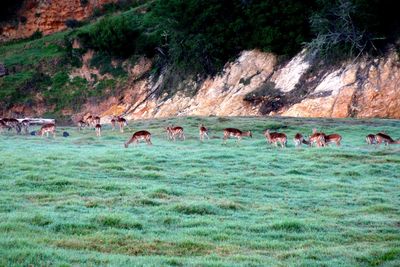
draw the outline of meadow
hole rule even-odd
[[[0,266],[260,266],[400,266],[400,145],[375,147],[366,145],[364,138],[368,134],[384,130],[394,138],[400,138],[400,120],[314,119],[291,118],[211,117],[188,117],[166,119],[133,121],[128,125],[131,129],[122,134],[105,124],[101,138],[95,136],[94,130],[77,131],[75,127],[58,127],[56,139],[33,136],[18,136],[8,132],[0,134]],[[310,134],[313,126],[327,133],[339,133],[343,136],[342,147],[312,148],[304,146],[299,150],[294,147],[292,139],[296,132]],[[123,148],[123,144],[133,131],[147,129],[152,133],[154,146],[149,147],[142,143],[136,147]],[[268,128],[285,132],[289,135],[288,148],[282,149],[267,144],[262,134]],[[245,138],[239,143],[230,139],[226,145],[222,145],[222,130],[225,126],[253,131],[253,138]],[[169,122],[185,127],[186,141],[168,142],[163,129]],[[203,123],[210,128],[210,139],[201,144],[198,139],[198,123]],[[67,139],[61,136],[63,130],[71,134]]]

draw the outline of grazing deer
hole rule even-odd
[[[119,124],[120,132],[123,133],[124,131],[123,127],[128,125],[128,124],[126,120],[127,119],[121,118],[123,117],[118,117],[117,120],[118,126]]]
[[[384,133],[380,132],[381,133],[376,134],[375,139],[377,144],[385,143],[385,145],[392,144],[400,144],[400,139],[395,141],[388,135]]]
[[[326,145],[325,138],[326,134],[324,133],[317,132],[317,129],[315,128],[314,127],[312,135],[309,138],[310,145],[316,143],[317,147],[322,147]]]
[[[338,134],[332,134],[328,135],[325,135],[325,144],[334,143],[338,146],[340,146],[340,143],[342,139],[342,136]]]
[[[148,145],[152,145],[151,140],[151,136],[150,132],[146,131],[147,130],[143,130],[141,131],[135,132],[130,139],[125,143],[124,144],[125,148],[129,148],[128,147],[130,143],[134,143],[134,146],[136,146],[140,140],[144,140],[147,144]]]
[[[8,130],[11,130],[13,128],[15,129],[17,134],[19,134],[21,131],[21,126],[20,122],[16,119],[12,118],[3,118],[3,122],[5,123],[8,128]]]
[[[82,120],[79,120],[77,124],[78,126],[78,131],[80,131],[85,127],[89,127],[89,124],[86,120],[85,122],[82,118]]]
[[[95,128],[96,136],[100,137],[101,135],[101,130],[102,126],[100,124],[96,124]]]
[[[199,131],[200,141],[204,141],[204,136],[205,136],[209,139],[208,133],[208,129],[202,124],[199,127]]]
[[[242,132],[241,130],[234,128],[225,128],[224,131],[224,135],[223,139],[225,144],[226,142],[226,140],[231,137],[233,137],[237,138],[237,142],[239,142],[242,138],[244,136],[248,136],[252,138],[252,134],[251,131]]]
[[[94,116],[93,123],[93,124],[98,125],[96,124],[100,124],[100,117],[96,116],[95,118]]]
[[[274,132],[270,132],[268,128],[264,133],[264,135],[269,143],[271,144],[272,143],[276,145],[277,147],[279,142],[282,148],[284,148],[285,147],[287,142],[287,138],[286,134],[282,133]]]
[[[91,115],[88,117],[87,117],[85,121],[88,126],[93,126],[94,121],[94,117]]]
[[[167,135],[168,133],[168,138],[169,140],[172,139],[175,141],[176,141],[176,137],[180,138],[181,140],[185,140],[184,130],[183,127],[177,126],[168,126],[167,128],[166,126]]]
[[[112,131],[116,130],[115,129],[116,122],[115,118],[113,118],[111,119]]]
[[[1,118],[0,121],[0,130],[3,131],[5,129],[10,129],[9,125],[8,127],[7,125]]]
[[[25,119],[26,120],[22,120],[20,124],[22,129],[23,129],[25,134],[28,134],[29,132],[30,121]]]
[[[297,133],[294,137],[293,142],[294,140],[295,147],[297,147],[297,148],[301,146],[301,144],[311,145],[310,144],[310,142],[304,139],[305,138],[301,135],[303,134]]]
[[[378,143],[376,141],[376,135],[372,134],[368,134],[366,137],[366,139],[365,139],[367,144],[370,145]]]
[[[39,135],[43,137],[46,132],[47,138],[49,135],[49,133],[52,133],[54,138],[55,138],[56,132],[56,125],[52,123],[47,123],[49,124],[44,124],[38,132],[38,136]]]

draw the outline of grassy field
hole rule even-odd
[[[111,131],[108,125],[104,127],[102,138],[96,138],[93,129],[78,133],[75,128],[59,127],[57,139],[32,136],[18,136],[8,133],[0,134],[0,266],[78,266],[117,265],[176,266],[186,265],[209,266],[400,266],[400,146],[367,147],[364,140],[366,134],[384,130],[396,138],[400,138],[400,120],[331,120],[280,118],[188,118],[130,122],[132,130],[123,134]],[[294,149],[292,137],[298,131],[308,135],[314,126],[328,133],[338,132],[344,136],[342,147]],[[282,149],[267,145],[262,133],[265,128],[280,129],[289,135],[289,148]],[[148,128],[153,134],[153,147],[148,147],[144,144],[126,149],[122,146],[132,131]],[[233,140],[222,146],[222,131],[223,127],[235,127],[253,131],[253,139],[246,138],[239,145]],[[162,129],[168,122],[184,126],[187,141],[168,142]],[[210,129],[211,140],[201,144],[198,140],[197,125],[203,121]],[[60,137],[63,130],[70,131],[70,138]]]

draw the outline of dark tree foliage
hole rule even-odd
[[[141,34],[135,19],[124,16],[116,16],[114,17],[107,17],[103,19],[89,31],[83,32],[78,35],[87,47],[118,56],[128,56],[135,53],[136,45],[135,41]]]
[[[171,0],[169,1],[157,1],[152,10],[152,14],[166,25],[166,32],[169,36],[168,47],[171,60],[186,69],[191,69],[197,72],[213,73],[219,70],[226,61],[234,57],[243,49],[259,49],[285,55],[292,55],[300,49],[303,42],[309,40],[310,36],[308,21],[313,5],[313,0],[299,2],[294,0],[273,1],[251,0],[247,1],[209,0]]]
[[[11,19],[15,18],[17,12],[22,5],[22,3],[25,1],[23,0],[1,0],[0,3],[0,22],[7,21]]]
[[[212,74],[220,70],[227,61],[236,57],[239,52],[245,49],[257,49],[282,55],[292,56],[303,48],[305,44],[327,57],[355,56],[365,52],[380,51],[387,44],[399,38],[399,19],[397,18],[394,0],[307,0],[303,1],[289,0],[154,0],[147,5],[146,14],[131,11],[117,16],[104,18],[92,28],[78,35],[86,46],[111,55],[126,57],[134,55],[155,56],[165,64],[172,65],[175,70],[183,69],[185,73],[198,74]]]
[[[294,0],[282,0],[278,1],[270,0],[253,0],[248,3],[245,10],[246,14],[246,22],[248,29],[248,37],[244,42],[247,49],[259,48],[265,51],[270,51],[282,55],[292,55],[298,52],[301,48],[304,42],[309,41],[311,37],[309,22],[309,18],[316,6],[315,1],[313,0],[298,1]]]
[[[371,53],[376,54],[384,51],[388,44],[393,44],[400,36],[400,20],[397,18],[394,0],[338,0],[334,1],[328,0],[317,0],[318,6],[317,10],[311,15],[311,26],[314,36],[309,46],[312,50],[327,60],[334,60],[358,56],[362,54]]]

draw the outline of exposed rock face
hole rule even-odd
[[[221,75],[214,77],[210,77],[205,80],[198,83],[193,82],[192,86],[198,88],[197,93],[193,96],[189,96],[182,92],[179,92],[171,97],[164,95],[156,98],[155,93],[164,78],[162,74],[155,82],[153,77],[138,80],[128,84],[122,101],[116,103],[111,99],[107,100],[108,104],[115,103],[102,113],[102,115],[106,121],[114,115],[124,115],[129,119],[150,118],[154,118],[174,116],[187,116],[191,115],[200,116],[207,116],[211,115],[220,116],[236,116],[259,115],[258,106],[248,102],[244,101],[245,95],[259,87],[272,75],[276,62],[276,58],[273,54],[262,53],[258,51],[244,51],[235,62],[228,64],[224,69]],[[148,70],[142,67],[134,67],[131,72],[136,77],[140,77],[142,73]],[[82,114],[87,113],[95,113],[94,106],[88,105]],[[149,63],[145,61],[140,61],[141,65],[150,67]]]
[[[16,22],[11,22],[0,25],[0,41],[13,40],[11,39],[25,38],[30,36],[37,31],[41,32],[45,35],[59,31],[66,28],[65,21],[69,19],[81,20],[87,18],[92,14],[94,9],[100,7],[106,3],[114,2],[116,0],[89,0],[85,1],[77,0],[26,0],[18,13],[18,18],[24,18],[24,22],[14,23]]]
[[[303,100],[299,103],[293,105],[280,114],[287,116],[318,117],[334,117],[339,118],[350,117],[367,118],[371,117],[390,118],[400,118],[400,63],[397,53],[391,53],[389,56],[372,60],[361,60],[356,63],[342,66],[342,67],[329,73],[323,77],[315,88],[308,88],[311,97]],[[317,94],[319,93],[325,93],[330,95],[319,97],[312,98],[312,94]]]
[[[278,66],[274,55],[257,51],[244,51],[235,62],[228,64],[220,74],[197,83],[193,81],[193,87],[198,88],[197,93],[191,97],[180,91],[172,97],[163,96],[157,98],[154,93],[163,79],[162,75],[155,81],[151,78],[141,79],[128,83],[125,93],[119,100],[112,98],[103,103],[102,115],[106,121],[113,115],[123,115],[130,119],[151,118],[175,116],[247,116],[251,115],[258,116],[264,115],[262,105],[270,105],[279,100],[280,105],[276,105],[265,115],[274,115],[308,117],[331,117],[336,118],[353,117],[366,118],[370,117],[393,118],[400,118],[400,64],[396,52],[384,57],[371,60],[361,59],[354,63],[348,63],[334,69],[327,69],[313,70],[313,64],[308,62],[304,51],[285,64]],[[267,83],[272,83],[275,87],[265,92],[254,101],[245,100],[246,96],[262,87]],[[135,69],[142,70],[135,73],[135,78],[148,69],[142,66],[149,66],[149,62],[142,61]],[[91,113],[90,104],[84,111]],[[100,112],[98,105],[96,112]]]

